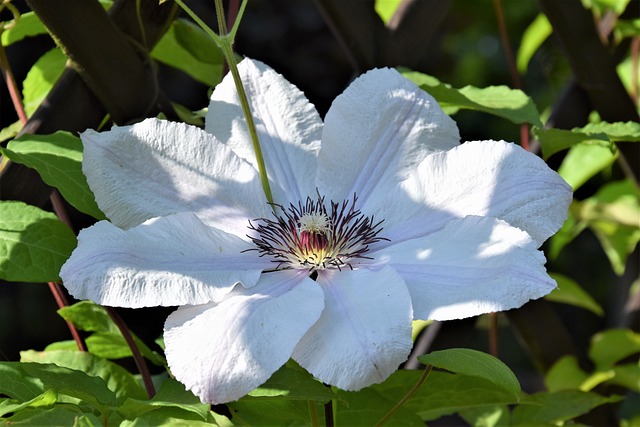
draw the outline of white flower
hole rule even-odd
[[[110,218],[80,232],[78,247],[59,273],[73,296],[115,307],[180,306],[166,321],[164,337],[168,362],[174,375],[205,402],[218,403],[238,399],[267,379],[291,357],[320,380],[351,391],[385,380],[411,352],[411,319],[453,319],[514,308],[550,292],[556,285],[546,273],[539,246],[563,224],[571,197],[570,187],[539,158],[503,140],[460,143],[456,124],[439,108],[434,99],[391,69],[372,70],[357,79],[332,104],[323,124],[317,112],[300,91],[264,64],[246,59],[239,65],[257,125],[276,206],[275,215],[264,197],[248,133],[230,75],[214,90],[204,131],[184,124],[152,119],[100,133],[85,131],[83,170],[102,210]]]

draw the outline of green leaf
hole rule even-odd
[[[53,390],[46,390],[44,393],[28,401],[19,403],[12,403],[12,401],[8,399],[0,402],[0,418],[9,413],[15,413],[28,408],[50,407],[57,402],[57,393]]]
[[[519,399],[512,391],[496,385],[494,382],[478,376],[471,376],[432,370],[425,382],[403,407],[418,414],[423,420],[434,420],[444,415],[453,414],[471,408],[483,406],[509,405],[517,403]],[[371,387],[376,390],[390,401],[396,403],[416,384],[421,374],[419,371],[397,371],[384,382]]]
[[[606,135],[602,133],[589,134],[575,130],[550,129],[540,128],[536,128],[533,133],[540,143],[544,159],[546,160],[554,154],[580,144],[591,146],[595,146],[606,149],[613,153],[615,149]]]
[[[21,367],[21,364],[16,362],[0,362],[0,395],[6,395],[19,402],[26,402],[36,398],[45,392],[45,388],[43,383],[39,378],[28,376]]]
[[[613,123],[603,122],[591,123],[581,128],[575,130],[589,134],[604,134],[613,142],[640,142],[640,123],[636,122],[615,122]]]
[[[375,0],[375,10],[378,15],[387,26],[395,13],[398,7],[402,2],[402,0]]]
[[[307,402],[300,400],[296,400],[281,398],[272,398],[268,399],[256,398],[245,396],[237,401],[226,404],[232,413],[232,419],[235,425],[242,426],[283,425],[310,425],[309,407]]]
[[[49,351],[41,352],[30,350],[21,352],[21,362],[50,363],[60,366],[81,371],[93,377],[99,377],[103,379],[109,389],[114,392],[119,401],[123,401],[128,398],[143,399],[146,397],[146,393],[132,374],[120,366],[92,354],[86,352],[72,351]]]
[[[470,408],[461,412],[462,418],[474,427],[506,427],[510,425],[510,412],[508,406],[491,406],[487,407]]]
[[[1,201],[0,206],[0,279],[19,282],[46,282],[59,280],[59,271],[61,267],[71,254],[77,243],[75,235],[66,225],[59,221],[55,215],[24,203],[15,201]]]
[[[602,308],[587,292],[583,290],[577,282],[566,276],[556,273],[550,273],[550,276],[558,283],[558,287],[544,298],[550,301],[572,305],[586,309],[599,316],[604,316],[604,311]]]
[[[318,401],[324,403],[336,397],[332,390],[316,380],[308,373],[300,369],[291,368],[285,365],[273,374],[272,377],[261,386],[249,393],[249,396],[267,398],[279,396],[291,399],[308,400]]]
[[[557,258],[562,249],[583,231],[587,228],[587,224],[583,221],[579,221],[577,217],[577,213],[580,209],[579,202],[574,201],[571,202],[569,209],[568,217],[561,228],[550,240],[549,253],[549,257],[553,259]]]
[[[58,189],[63,197],[78,210],[92,216],[97,219],[102,219],[106,218],[97,206],[94,196],[89,187],[82,171],[82,143],[79,138],[67,132],[60,131],[50,135],[40,135],[26,134],[15,140],[11,141],[6,149],[1,152],[14,161],[35,169],[46,183]]]
[[[49,92],[64,70],[67,59],[59,48],[54,48],[46,53],[37,60],[28,73],[23,83],[23,99],[25,111],[29,117],[35,111]]]
[[[64,319],[72,323],[81,330],[92,332],[114,332],[119,333],[119,329],[112,320],[103,307],[90,301],[81,301],[71,306],[64,307],[58,310],[58,314]]]
[[[520,405],[515,408],[512,414],[512,425],[517,425],[521,424],[530,425],[536,423],[558,423],[569,420],[586,413],[594,408],[603,404],[616,402],[622,399],[616,396],[604,397],[594,393],[590,393],[574,390],[564,390],[550,393],[540,393],[525,397]]]
[[[441,369],[470,376],[479,377],[490,381],[500,388],[510,393],[515,400],[519,398],[521,391],[519,382],[517,378],[509,368],[500,360],[488,354],[476,350],[461,348],[437,351],[418,357],[419,361],[425,364],[429,364]]]
[[[542,127],[538,111],[532,100],[524,92],[504,86],[492,86],[484,88],[478,88],[471,86],[467,86],[461,89],[454,89],[450,85],[444,84],[434,77],[413,71],[403,71],[402,75],[410,80],[433,96],[443,109],[452,114],[459,109],[468,109],[487,113],[507,119],[516,124],[527,123]]]
[[[610,379],[610,383],[625,387],[637,393],[640,393],[640,367],[637,362],[622,365],[618,365],[613,368],[614,376]]]
[[[355,426],[372,426],[377,424],[397,402],[403,396],[398,396],[393,398],[380,394],[377,390],[370,388],[366,388],[358,392],[350,392],[338,391],[344,403],[338,405],[336,421],[336,425]],[[410,410],[402,407],[392,415],[384,425],[389,426],[407,427],[412,426],[419,427],[424,426],[424,422],[417,414]]]
[[[0,143],[6,141],[15,137],[23,127],[23,123],[19,120],[0,130]]]
[[[118,359],[132,356],[131,349],[120,332],[97,332],[86,338],[86,343],[89,351],[98,356],[108,359]],[[141,340],[132,334],[135,342],[142,356],[158,366],[167,366],[164,357],[152,350]]]
[[[19,20],[11,20],[5,24],[6,29],[0,32],[1,36],[0,39],[3,46],[7,46],[11,44],[19,41],[27,37],[34,36],[47,33],[47,30],[38,17],[34,12],[28,12],[20,15]]]
[[[592,177],[612,164],[618,156],[618,151],[611,151],[611,147],[606,145],[594,143],[585,144],[585,142],[571,147],[558,170],[558,172],[572,187],[574,191],[580,187]]]
[[[164,426],[169,427],[211,427],[217,424],[200,419],[194,414],[175,407],[160,407],[136,416],[129,420],[124,420],[119,427],[160,427]]]
[[[144,413],[157,410],[159,408],[176,408],[182,413],[186,412],[197,415],[197,419],[203,421],[207,419],[211,405],[201,403],[199,399],[192,393],[186,390],[184,385],[173,379],[169,378],[163,382],[155,396],[150,400],[130,399],[118,408],[118,412],[124,417],[128,419],[134,419]]]
[[[64,406],[57,406],[47,410],[37,409],[28,409],[19,412],[7,419],[7,425],[16,426],[63,426],[86,427],[97,427],[105,425],[102,419],[92,413],[85,413],[73,405],[66,405]]]
[[[553,29],[545,14],[539,14],[534,20],[525,30],[517,54],[517,68],[519,72],[523,74],[526,73],[529,62],[534,54],[542,44],[552,33]]]
[[[592,339],[591,346],[589,350],[589,357],[595,363],[597,368],[603,370],[611,367],[618,362],[627,357],[640,352],[640,334],[628,329],[610,329],[595,335]]]
[[[546,374],[544,380],[545,386],[549,391],[553,392],[561,390],[579,390],[584,381],[588,379],[588,374],[579,367],[577,360],[575,356],[565,356],[556,361]]]
[[[640,192],[634,183],[629,180],[610,182],[601,187],[596,194],[580,203],[577,215],[580,221],[585,221],[601,242],[602,246],[612,265],[614,272],[619,275],[624,274],[627,258],[634,250],[640,240]]]
[[[151,52],[153,58],[168,65],[181,70],[198,81],[212,87],[218,84],[222,78],[222,68],[224,57],[221,51],[212,39],[201,29],[196,25],[184,19],[177,19],[172,22],[171,26]]]

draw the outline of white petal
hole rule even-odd
[[[455,122],[445,114],[433,98],[392,69],[379,69],[370,71],[356,79],[340,96],[335,99],[325,118],[325,124],[322,136],[322,145],[318,160],[317,184],[321,191],[336,202],[351,198],[355,192],[362,202],[375,192],[385,192],[391,184],[403,180],[430,153],[448,149],[459,144],[459,134]]]
[[[245,59],[237,66],[245,89],[256,125],[268,175],[272,182],[272,192],[277,203],[302,200],[315,195],[315,181],[316,159],[320,144],[322,122],[314,106],[309,102],[301,91],[273,70],[261,62]],[[213,92],[206,121],[205,129],[232,148],[237,154],[257,168],[256,158],[233,80],[231,75],[227,75]]]
[[[258,257],[256,251],[244,252],[251,247],[248,243],[234,236],[204,225],[194,214],[184,213],[150,220],[125,232],[104,220],[80,232],[77,247],[62,268],[60,273],[66,287],[73,296],[79,299],[90,299],[100,304],[133,308],[151,306],[173,306],[187,304],[199,304],[222,299],[238,282],[251,287],[258,281],[262,269],[269,267],[269,261]]]
[[[205,403],[222,403],[238,399],[263,383],[289,359],[294,348],[302,336],[319,317],[323,306],[323,294],[319,286],[307,277],[307,272],[280,272],[263,274],[258,285],[250,290],[238,287],[222,303],[180,308],[166,320],[164,339],[168,364],[175,377],[198,396]]]
[[[148,119],[132,126],[116,127],[107,132],[86,131],[81,135],[84,145],[83,171],[101,209],[113,223],[123,228],[128,228],[151,218],[181,212],[195,212],[208,223],[222,229],[244,236],[248,225],[247,219],[268,215],[269,209],[260,185],[258,174],[251,165],[239,158],[229,149],[203,130],[185,124],[153,119]]]
[[[447,152],[434,154],[423,161],[415,173],[400,185],[396,190],[383,195],[378,216],[386,219],[385,228],[395,242],[426,235],[430,232],[441,228],[452,219],[473,215],[499,218],[525,231],[538,242],[538,246],[559,229],[565,220],[572,197],[571,187],[539,158],[516,145],[502,141],[479,141],[465,143]]]
[[[551,292],[556,286],[544,268],[545,258],[541,251],[536,250],[538,244],[523,231],[513,227],[501,220],[479,217],[468,217],[452,221],[441,230],[423,238],[405,241],[370,255],[379,263],[391,265],[404,279],[411,295],[415,319],[427,319],[444,320],[464,318],[490,312],[501,311],[519,307],[531,299],[537,299]]]
[[[411,349],[411,322],[412,312],[410,298],[402,278],[389,267],[376,272],[365,270],[323,270],[317,278],[325,293],[325,308],[319,320],[302,339],[294,351],[293,358],[318,379],[345,390],[358,390],[369,385],[383,381],[406,360]]]

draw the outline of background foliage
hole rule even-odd
[[[463,140],[500,139],[515,141],[538,153],[574,187],[575,197],[566,226],[545,245],[549,270],[560,285],[550,296],[508,313],[427,325],[417,337],[416,350],[406,367],[434,366],[425,383],[388,421],[400,425],[447,425],[466,422],[472,425],[544,425],[580,422],[591,425],[640,425],[640,319],[639,263],[637,244],[640,239],[638,85],[640,2],[631,0],[516,0],[404,0],[353,1],[331,0],[250,0],[238,34],[235,51],[267,63],[304,91],[323,116],[330,104],[354,77],[371,67],[396,66],[438,100],[459,125]],[[10,3],[23,13],[18,21],[6,6],[1,13],[2,68],[6,79],[11,69],[27,117],[20,117],[12,102],[10,81],[0,89],[0,119],[3,161],[0,176],[0,358],[0,406],[0,420],[22,423],[157,425],[179,423],[264,424],[266,412],[279,423],[308,424],[309,405],[317,405],[323,423],[322,405],[332,399],[338,422],[373,424],[421,379],[421,371],[401,370],[384,383],[356,393],[334,392],[311,381],[297,366],[288,364],[261,389],[215,413],[166,377],[159,338],[168,309],[117,310],[132,331],[157,383],[157,394],[150,400],[138,379],[130,350],[113,315],[86,302],[59,311],[51,292],[60,266],[76,243],[65,222],[76,231],[102,217],[79,170],[82,152],[76,132],[158,115],[199,125],[208,92],[223,76],[223,58],[216,45],[171,2],[137,1],[33,0]],[[213,4],[205,0],[186,3],[215,28]],[[90,353],[78,352],[64,321],[76,324]],[[498,355],[499,361],[473,349]]]

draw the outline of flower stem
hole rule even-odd
[[[116,310],[112,307],[103,306],[122,334],[131,351],[137,367],[140,373],[149,398],[150,399],[155,395],[156,391],[147,365],[130,331],[122,318]]]
[[[406,402],[410,398],[415,394],[426,380],[432,369],[432,365],[427,365],[424,370],[422,375],[418,381],[407,393],[402,399],[381,418],[375,425],[376,427],[384,425],[394,413],[402,407]]]
[[[265,163],[260,144],[256,127],[246,93],[237,66],[235,55],[232,47],[239,23],[246,7],[247,0],[243,0],[236,20],[231,30],[228,34],[217,34],[208,26],[190,9],[184,4],[182,0],[175,1],[216,43],[223,53],[234,81],[253,147],[264,193],[270,205],[274,205],[274,202],[268,179]],[[227,29],[224,20],[224,12],[221,0],[216,0],[215,2],[218,19],[221,32]]]
[[[333,427],[335,424],[334,415],[335,417],[334,406],[334,399],[333,399],[324,405],[325,417],[325,426],[328,427]]]
[[[55,282],[48,282],[49,287],[59,308],[67,307],[69,304],[65,295],[59,284]],[[69,321],[65,321],[75,342],[80,352],[87,352],[87,347],[74,324]]]

